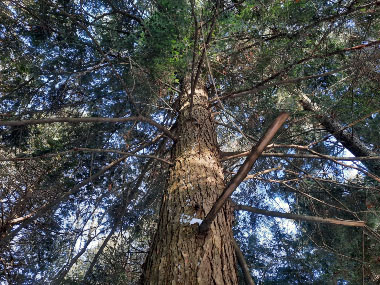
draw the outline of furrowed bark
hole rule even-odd
[[[198,225],[210,210],[214,202],[225,188],[223,170],[219,160],[219,149],[217,143],[214,122],[209,108],[207,92],[200,88],[195,88],[192,111],[190,114],[190,103],[191,91],[189,87],[186,93],[182,95],[176,136],[178,139],[172,151],[172,160],[174,164],[171,168],[167,188],[163,196],[157,230],[149,253],[143,268],[142,284],[237,284],[237,280],[232,232],[232,224],[233,210],[229,203],[221,210],[212,224],[207,235],[198,235]]]
[[[289,113],[281,113],[276,119],[263,136],[257,144],[257,145],[253,147],[250,153],[247,158],[239,169],[237,173],[231,180],[229,184],[215,203],[210,211],[199,227],[199,232],[205,234],[209,229],[211,224],[217,215],[219,211],[232,193],[240,184],[245,178],[255,162],[273,138],[274,136],[289,116]]]

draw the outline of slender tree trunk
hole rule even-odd
[[[222,209],[213,223],[209,232],[205,235],[200,235],[198,231],[198,225],[210,210],[213,204],[225,188],[224,178],[221,165],[218,159],[219,152],[213,118],[209,109],[207,92],[197,87],[194,94],[192,111],[190,108],[189,94],[184,94],[181,99],[181,104],[177,130],[177,142],[173,150],[173,158],[174,164],[171,169],[167,188],[163,198],[157,230],[151,249],[144,266],[144,273],[142,279],[142,284],[237,284],[235,253],[232,241],[232,225],[233,210],[229,203]]]

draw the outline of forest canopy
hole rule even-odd
[[[0,6],[0,284],[169,284],[256,284],[380,284],[380,2],[363,0],[320,1],[316,0],[154,0],[3,0]]]

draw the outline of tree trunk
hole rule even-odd
[[[142,279],[142,284],[237,284],[235,253],[232,241],[232,224],[233,210],[229,202],[220,212],[206,235],[199,235],[198,230],[199,224],[204,218],[225,187],[223,172],[218,158],[219,152],[213,120],[209,107],[207,94],[205,90],[196,88],[194,96],[192,111],[190,115],[189,91],[182,96],[177,131],[177,141],[172,152],[174,164],[171,169],[167,188],[162,201],[158,226],[150,252],[144,265],[144,271]]]

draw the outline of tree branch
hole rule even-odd
[[[276,157],[293,158],[314,159],[325,159],[341,161],[347,161],[376,160],[380,160],[380,156],[355,157],[339,157],[326,155],[322,156],[309,154],[298,154],[276,153],[262,153],[260,157]],[[250,153],[247,151],[245,152],[241,152],[221,153],[222,159],[221,157],[221,161],[224,161],[233,159],[247,156]]]
[[[344,67],[340,69],[322,74],[309,76],[271,83],[267,83],[288,72],[292,68],[297,65],[302,64],[310,60],[315,59],[321,59],[340,54],[347,52],[360,50],[365,48],[380,44],[380,40],[373,41],[366,44],[358,45],[353,47],[336,50],[325,54],[321,54],[311,55],[299,60],[292,63],[286,66],[282,69],[270,76],[260,82],[250,89],[238,91],[233,93],[227,94],[219,97],[219,100],[222,100],[234,98],[258,92],[267,88],[274,86],[295,83],[303,80],[325,76],[332,74],[347,68],[348,67]],[[210,101],[215,104],[218,99],[214,98]]]
[[[249,285],[255,285],[255,284],[251,276],[248,265],[247,264],[243,254],[240,249],[235,239],[232,240],[238,262],[243,273],[244,279],[246,284]]]
[[[123,218],[125,215],[125,211],[129,205],[130,206],[131,202],[136,196],[146,174],[149,168],[151,163],[154,161],[152,157],[144,166],[141,172],[136,181],[135,185],[130,190],[127,196],[122,198],[122,207],[120,211],[121,214],[118,215],[113,226],[111,230],[107,236],[98,250],[86,271],[86,272],[82,281],[80,284],[88,284],[87,282],[98,259],[107,245],[107,244],[116,230],[118,226],[122,223]],[[166,144],[164,140],[158,148],[158,150]]]
[[[286,37],[291,40],[300,35],[305,34],[308,30],[317,26],[322,23],[327,22],[331,22],[332,20],[336,20],[347,15],[358,12],[362,14],[366,14],[369,7],[374,6],[380,6],[380,1],[376,1],[360,6],[352,7],[350,4],[350,7],[346,7],[346,11],[344,12],[318,19],[306,26],[300,28],[294,32],[289,34],[284,32],[276,34],[272,36],[265,38],[247,46],[238,49],[238,53],[248,49],[256,46],[260,44],[265,41],[266,42],[276,39]],[[369,13],[373,13],[377,10],[369,10]],[[356,1],[351,2],[355,3]]]
[[[255,162],[273,138],[274,136],[290,115],[287,113],[281,113],[276,119],[263,136],[257,144],[257,145],[253,147],[250,153],[245,161],[236,174],[232,179],[229,184],[218,199],[214,204],[212,208],[203,221],[199,227],[199,232],[204,234],[208,231],[211,225],[217,214],[224,204],[228,198],[233,192],[240,184],[245,178]]]
[[[319,106],[311,101],[309,97],[306,94],[302,93],[300,95],[301,97],[300,102],[303,106],[304,110],[313,112],[316,118],[330,134],[334,136],[339,142],[353,154],[361,157],[365,156],[374,157],[379,156],[379,153],[374,151],[363,142],[359,136],[354,133],[347,130],[345,126],[335,118],[327,114],[324,114]],[[366,167],[377,176],[380,176],[380,163],[379,161],[363,163],[367,166]],[[378,182],[380,180],[376,179]]]
[[[264,84],[275,78],[272,76],[270,77],[257,84],[256,85],[255,87],[245,90],[239,91],[221,96],[218,98],[221,100],[234,98],[254,93],[261,91],[274,86],[287,85],[297,83],[306,80],[323,77],[335,74],[336,73],[347,69],[348,67],[346,66],[335,70],[323,73],[300,77],[295,78],[291,78],[286,80]],[[284,70],[281,71],[275,74],[277,78],[277,74],[280,75],[280,73],[288,71],[284,69]],[[213,102],[217,100],[213,99]]]
[[[112,2],[113,1],[107,1],[107,3],[111,6],[112,10],[116,13],[118,13],[126,17],[136,21],[137,22],[145,29],[146,29],[145,25],[144,24],[143,19],[139,17],[127,12],[123,10],[121,10],[115,6]]]
[[[108,118],[104,117],[85,117],[77,118],[61,117],[41,119],[22,120],[14,121],[0,121],[0,126],[21,126],[37,124],[47,124],[59,122],[62,123],[64,122],[69,123],[121,123],[131,121],[136,121],[145,122],[155,127],[160,130],[166,135],[173,140],[176,141],[176,139],[172,133],[165,127],[151,119],[143,116],[137,116],[133,117]]]
[[[358,227],[364,227],[366,222],[362,221],[344,220],[329,218],[325,218],[313,216],[300,215],[288,213],[284,213],[272,211],[265,210],[252,207],[243,205],[235,205],[234,208],[236,210],[243,210],[262,215],[276,217],[289,219],[306,221],[310,222],[327,223],[347,226]]]
[[[70,195],[76,194],[81,188],[102,175],[109,170],[127,158],[129,156],[124,156],[110,163],[104,167],[95,174],[89,177],[76,185],[69,191],[57,199],[46,204],[39,209],[33,216],[29,217],[22,222],[17,228],[4,237],[5,238],[0,239],[0,245],[4,244],[14,238],[18,232],[19,232],[32,222],[43,215],[43,214],[52,209],[59,204],[64,201],[68,199]]]

